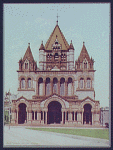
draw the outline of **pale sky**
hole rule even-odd
[[[94,67],[95,71],[96,69],[94,81],[95,95],[95,100],[100,100],[100,107],[109,106],[109,86],[110,74],[109,76],[110,54],[110,3],[50,3],[44,4],[38,3],[33,4],[27,3],[23,4],[19,3],[16,4],[4,4],[3,9],[3,20],[4,26],[3,24],[4,30],[3,28],[4,36],[3,42],[4,64],[3,62],[4,68],[4,93],[9,91],[14,94],[18,93],[17,89],[18,87],[18,74],[16,71],[20,68],[18,63],[21,57],[23,58],[29,43],[30,43],[31,50],[34,58],[38,66],[39,56],[39,50],[42,40],[45,45],[56,24],[57,18],[57,12],[59,17],[58,20],[58,24],[69,45],[71,41],[71,39],[75,49],[75,61],[80,54],[83,44],[83,40],[85,43],[85,45],[90,57],[91,57],[95,60]]]

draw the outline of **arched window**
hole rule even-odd
[[[82,77],[80,80],[80,88],[83,88],[84,86],[84,79]]]
[[[46,94],[47,96],[50,95],[50,78],[46,78]]]
[[[25,79],[23,77],[21,80],[21,88],[25,89],[23,88],[25,88]]]
[[[58,89],[57,91],[57,85],[58,81],[57,78],[54,78],[53,81],[53,93],[57,93]]]
[[[28,63],[25,63],[25,69],[28,69]]]
[[[60,83],[60,95],[64,95],[65,91],[65,79],[63,78],[61,78]]]
[[[28,88],[31,88],[31,78],[28,78]]]
[[[91,79],[89,78],[87,78],[87,88],[91,88]]]
[[[72,83],[72,78],[68,78],[68,95],[71,96],[73,92]]]
[[[39,78],[38,83],[38,93],[41,97],[43,94],[43,79],[41,78]]]
[[[87,69],[87,62],[84,62],[84,69]]]

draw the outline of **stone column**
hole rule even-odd
[[[82,112],[82,125],[83,123],[83,110]]]
[[[39,97],[39,84],[37,80],[37,94]]]
[[[41,111],[37,110],[37,119],[39,125],[41,122]]]
[[[44,110],[43,112],[43,125],[44,123]]]
[[[31,124],[32,120],[32,111],[30,109],[28,115],[29,113],[29,118],[28,116],[29,120],[28,120]]]
[[[16,113],[17,113],[17,117],[16,120],[18,125],[18,109]]]
[[[64,122],[64,112],[62,110],[62,125]]]
[[[78,124],[81,124],[81,120],[82,122],[81,117],[81,112],[79,111],[77,111],[77,118]]]
[[[35,110],[34,112],[34,121],[35,119]]]
[[[43,80],[43,96],[45,96],[45,90],[46,84],[46,80]]]
[[[27,110],[27,123],[29,119],[29,112]]]
[[[92,111],[92,126],[94,122],[94,113]]]
[[[58,83],[57,90],[58,88],[57,94],[60,95],[60,81],[58,79]]]
[[[67,117],[66,116],[67,116],[67,112],[65,112],[65,117],[65,121],[67,121]]]
[[[50,92],[52,96],[53,92],[53,82],[51,80],[50,84],[51,88],[51,92]]]
[[[45,113],[45,124],[47,124],[47,110]]]
[[[65,81],[65,96],[67,96],[68,88],[67,82],[69,81]]]
[[[75,117],[76,113],[75,115],[76,112],[74,110],[74,120],[75,122]]]

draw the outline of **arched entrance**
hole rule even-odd
[[[83,124],[92,124],[92,115],[91,110],[92,106],[89,104],[85,104],[84,107],[83,120]]]
[[[62,114],[61,109],[62,107],[60,103],[56,101],[53,101],[49,103],[48,108],[47,121],[48,124],[56,123],[60,124],[60,123],[62,120]]]
[[[26,104],[22,103],[20,104],[19,105],[18,119],[18,124],[22,124],[26,122],[24,121],[27,120],[26,106]]]

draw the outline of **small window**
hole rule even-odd
[[[28,88],[31,88],[31,78],[28,78]]]
[[[23,77],[21,80],[21,88],[25,88],[25,79]]]
[[[83,88],[84,84],[84,79],[82,77],[80,80],[80,88]]]
[[[91,82],[90,78],[87,78],[87,88],[90,88],[91,86]]]

